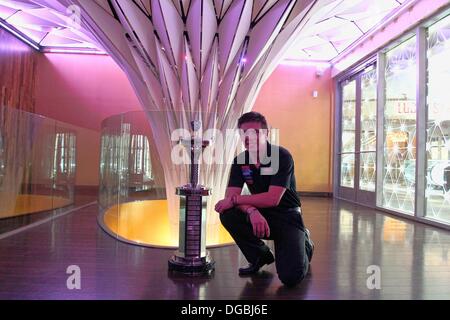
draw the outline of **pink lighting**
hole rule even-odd
[[[311,66],[322,69],[322,70],[331,67],[331,66],[330,62],[326,61],[322,61],[318,60],[319,61],[311,60],[297,60],[285,59],[280,63],[281,65],[294,66],[300,67],[303,66]]]
[[[360,60],[369,55],[376,50],[386,45],[391,42],[396,38],[407,32],[413,25],[436,12],[440,10],[444,10],[448,5],[448,0],[418,1],[420,0],[404,0],[400,8],[392,12],[381,21],[373,28],[362,37],[346,49],[338,56],[331,61],[333,65],[332,77],[333,77],[353,66]]]

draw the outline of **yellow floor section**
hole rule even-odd
[[[66,198],[41,195],[30,195],[22,194],[13,196],[0,193],[0,201],[4,202],[0,206],[0,218],[4,218],[17,216],[50,210],[66,206],[71,204],[71,200]],[[12,196],[15,198],[15,203],[10,201]]]
[[[170,225],[169,221],[167,200],[149,200],[147,201],[137,201],[114,206],[107,210],[104,215],[104,223],[109,230],[127,240],[140,244],[150,245],[164,247],[178,247],[178,228]],[[228,244],[233,242],[232,238],[224,228],[220,224],[208,227],[207,234],[207,246],[212,246]]]

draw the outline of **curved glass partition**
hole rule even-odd
[[[39,213],[71,205],[74,201],[74,193],[76,166],[76,145],[78,128],[74,126],[34,114],[7,107],[1,106],[0,111],[0,223],[7,225],[6,220],[34,213]],[[0,232],[11,231],[4,229],[2,226]]]
[[[175,192],[176,187],[189,183],[189,166],[187,162],[176,160],[183,159],[182,150],[177,148],[179,138],[189,132],[190,119],[170,115],[166,112],[151,112],[137,111],[110,117],[103,121],[101,135],[100,181],[99,200],[101,207],[99,222],[106,232],[122,241],[146,246],[165,247],[178,247],[179,199]],[[218,215],[213,209],[214,205],[223,195],[228,177],[227,166],[223,164],[210,164],[206,162],[200,164],[200,183],[212,189],[212,195],[207,198],[207,246],[213,246],[232,243],[232,239],[221,225]],[[221,134],[209,131],[209,138],[217,143],[223,143]],[[211,150],[205,150],[203,159],[212,157]],[[226,140],[235,150],[236,138]],[[203,123],[207,123],[208,114],[200,114]],[[152,131],[149,122],[157,129]],[[176,119],[172,124],[170,119]]]

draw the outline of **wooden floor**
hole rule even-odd
[[[236,245],[209,250],[216,261],[216,272],[209,278],[170,277],[167,272],[167,261],[172,254],[171,250],[143,248],[122,243],[112,238],[99,228],[96,221],[98,206],[93,205],[0,241],[0,299],[450,299],[450,232],[386,215],[380,212],[340,201],[324,198],[304,198],[303,203],[305,221],[311,230],[316,249],[310,274],[299,286],[293,289],[286,289],[278,280],[274,265],[265,268],[258,276],[243,279],[237,275],[237,268],[245,262]],[[78,265],[81,269],[81,290],[68,290],[66,268],[71,265]],[[372,265],[379,266],[381,271],[381,290],[367,288],[367,268]]]

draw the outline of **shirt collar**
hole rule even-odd
[[[267,140],[267,147],[266,151],[263,155],[262,154],[263,158],[262,160],[269,158],[268,161],[261,161],[262,162],[260,166],[261,167],[270,167],[271,165],[271,161],[270,159],[271,155],[271,151],[273,146]],[[250,164],[249,150],[246,150],[245,153],[246,158],[251,167],[252,166],[255,167],[255,164]]]

